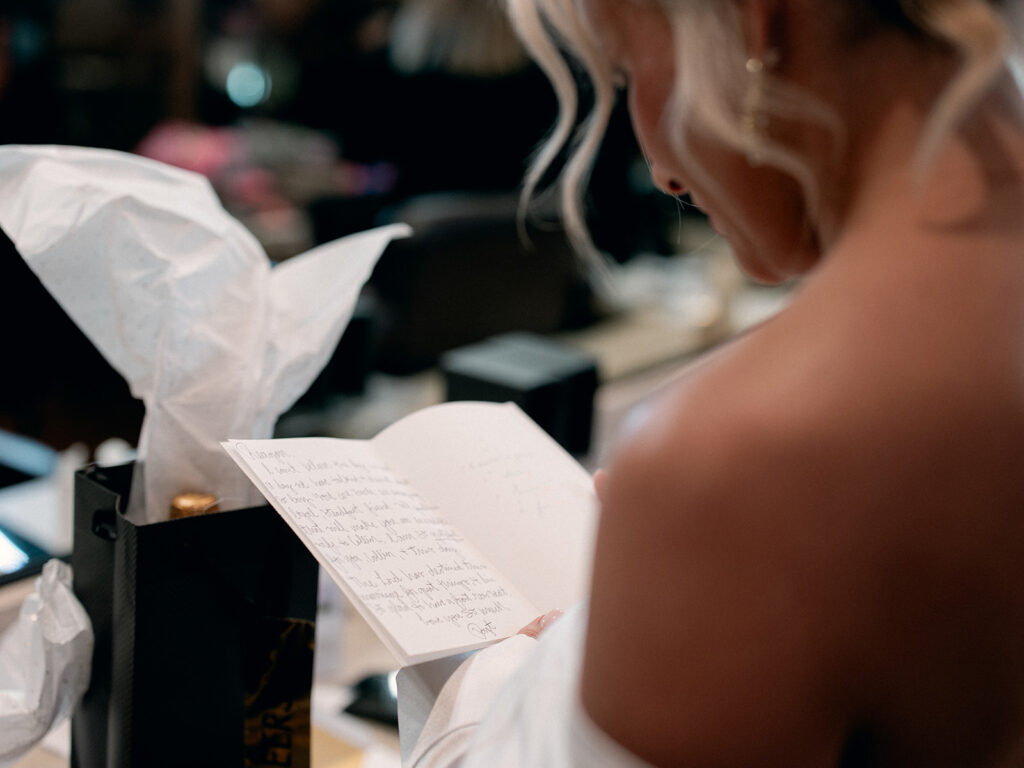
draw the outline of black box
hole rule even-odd
[[[597,364],[593,358],[568,346],[532,333],[513,333],[497,336],[483,342],[453,350],[441,357],[441,368],[445,379],[447,400],[478,400],[494,402],[514,402],[569,452],[575,455],[585,454],[590,449],[594,398],[598,382]]]
[[[76,474],[73,588],[93,622],[95,637],[91,684],[72,716],[72,767],[77,768],[217,768],[309,765],[310,705],[318,568],[314,558],[273,509],[266,506],[137,526],[123,516],[131,481],[132,464],[109,468],[87,467]]]

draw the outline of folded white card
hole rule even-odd
[[[224,446],[303,541],[403,666],[475,649],[514,633],[542,613],[574,604],[585,596],[588,586],[597,503],[589,474],[522,411],[512,404],[457,402],[429,407],[400,420],[369,441],[318,438],[230,441]]]

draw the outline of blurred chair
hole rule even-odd
[[[388,220],[408,222],[415,232],[412,237],[390,243],[368,284],[379,305],[376,366],[384,372],[402,374],[432,366],[444,351],[513,330],[547,333],[583,327],[597,320],[602,314],[579,263],[561,227],[528,226],[529,242],[523,243],[517,225],[518,202],[515,193],[437,193],[414,197],[391,211]]]

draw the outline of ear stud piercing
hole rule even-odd
[[[748,85],[743,101],[741,119],[741,129],[744,139],[747,160],[753,166],[758,166],[764,163],[765,152],[767,116],[764,110],[765,94],[765,74],[778,63],[778,53],[772,49],[765,53],[764,58],[752,57],[747,60],[745,67],[748,74]]]

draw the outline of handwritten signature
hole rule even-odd
[[[497,638],[497,632],[492,622],[488,621],[482,624],[476,623],[471,623],[467,625],[467,629],[470,633],[479,638],[484,639]]]

